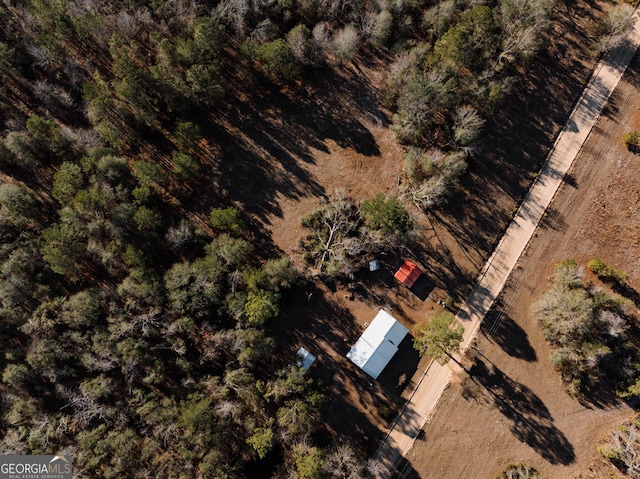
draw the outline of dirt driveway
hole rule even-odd
[[[625,404],[612,405],[605,409],[582,405],[563,391],[564,387],[549,361],[550,350],[532,317],[531,306],[546,288],[555,264],[565,258],[572,258],[583,264],[590,259],[598,257],[629,274],[631,288],[640,288],[640,184],[640,158],[627,150],[620,139],[626,131],[640,128],[638,113],[640,106],[640,61],[637,54],[551,205],[540,227],[504,289],[499,301],[483,324],[478,344],[486,357],[479,357],[475,371],[479,379],[452,385],[445,393],[432,419],[408,456],[409,462],[404,469],[404,478],[457,479],[463,477],[492,478],[509,463],[526,462],[539,469],[546,478],[565,479],[581,477],[603,477],[610,472],[622,477],[620,473],[603,464],[596,450],[597,443],[614,427],[633,413]],[[458,460],[452,460],[451,451],[457,451]]]

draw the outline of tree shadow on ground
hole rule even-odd
[[[377,257],[380,267],[377,271],[370,271],[368,267],[364,266],[355,271],[352,278],[345,279],[348,282],[347,287],[350,292],[349,299],[358,299],[374,309],[378,309],[385,308],[391,312],[396,309],[397,283],[394,278],[393,261],[387,256],[383,257],[378,255]]]
[[[566,184],[576,189],[578,188],[578,183],[576,177],[571,173],[566,173],[563,180],[565,184]]]
[[[426,300],[430,293],[434,288],[434,282],[426,274],[422,274],[416,281],[409,289],[411,292],[413,294],[422,301]]]
[[[492,309],[481,323],[481,332],[490,340],[496,343],[509,355],[527,361],[532,362],[537,360],[537,355],[530,343],[526,331],[521,327],[508,315],[501,309]]]
[[[308,167],[317,162],[318,152],[328,153],[332,144],[351,150],[366,157],[380,157],[381,151],[366,122],[381,126],[389,124],[388,116],[379,108],[376,90],[363,74],[347,67],[340,70],[328,69],[311,73],[299,83],[282,89],[270,88],[247,90],[247,85],[231,85],[225,106],[202,114],[194,119],[200,127],[203,138],[199,145],[198,154],[202,167],[187,194],[179,200],[201,218],[206,218],[213,206],[235,205],[250,216],[253,231],[257,242],[263,244],[268,252],[278,255],[283,253],[273,245],[269,228],[270,218],[283,216],[282,201],[284,197],[295,201],[309,197],[324,198],[327,194],[324,188],[342,185],[322,185]]]
[[[332,435],[337,434],[342,437],[349,438],[350,443],[364,449],[370,455],[374,453],[377,446],[383,439],[386,428],[395,414],[401,407],[400,399],[391,394],[354,365],[346,365],[341,361],[326,353],[320,353],[315,364],[310,371],[310,376],[324,384],[324,391],[327,397],[327,405],[324,418],[328,432]],[[374,423],[371,418],[376,418],[378,422]]]
[[[380,385],[392,394],[400,396],[417,370],[421,357],[417,350],[413,346],[413,338],[411,334],[407,334],[403,340],[398,346],[397,352],[378,377],[378,381]]]
[[[562,213],[557,210],[550,205],[545,211],[545,212],[541,219],[540,224],[543,227],[551,230],[562,231],[566,226],[566,221]]]
[[[614,381],[609,381],[605,378],[590,388],[588,386],[584,386],[582,392],[576,396],[576,398],[580,404],[586,408],[593,409],[593,408],[602,409],[607,409],[619,406],[624,401],[616,395],[616,385]],[[617,376],[617,371],[613,374]]]
[[[624,391],[635,382],[637,375],[632,365],[637,363],[640,356],[638,352],[640,333],[637,327],[631,326],[628,338],[613,338],[603,343],[610,349],[610,354],[601,359],[595,367],[583,371],[580,377],[581,382],[579,391],[576,396],[579,402],[586,408],[608,409],[618,407],[624,402],[630,405],[634,402],[635,397],[621,398],[618,394]]]
[[[398,250],[392,252],[376,255],[380,268],[376,271],[370,271],[368,266],[364,266],[355,271],[352,278],[345,279],[347,288],[351,293],[347,295],[347,299],[356,299],[363,302],[375,310],[383,308],[398,319],[403,319],[407,322],[411,321],[406,318],[402,312],[402,303],[414,308],[419,307],[419,303],[424,302],[434,288],[431,271],[427,270],[417,261],[423,273],[410,289],[395,279],[394,274],[403,263],[406,257],[403,250]]]
[[[396,466],[392,476],[393,479],[420,479],[420,475],[413,467],[410,461],[403,457],[402,457]]]
[[[381,440],[386,429],[403,402],[396,388],[386,386],[370,377],[347,359],[346,355],[363,331],[349,310],[329,299],[323,287],[310,282],[303,288],[292,290],[283,300],[281,318],[270,326],[270,333],[281,345],[274,359],[286,363],[292,361],[298,348],[302,346],[317,357],[307,374],[323,384],[328,403],[325,419],[327,432],[331,436],[338,434],[372,454]],[[409,363],[402,366],[410,370],[414,366]],[[398,377],[402,374],[398,368]]]
[[[433,225],[443,227],[455,240],[460,250],[466,257],[466,259],[475,264],[478,268],[481,267],[483,260],[493,248],[495,239],[486,237],[479,231],[471,235],[466,231],[467,225],[462,222],[453,222],[450,215],[459,213],[462,214],[462,209],[469,209],[469,219],[473,218],[480,221],[484,214],[478,210],[479,206],[475,204],[460,203],[456,204],[449,204],[445,210],[441,211],[437,210],[430,212],[429,218]],[[438,242],[442,243],[441,239],[437,238]],[[434,227],[434,234],[437,234]]]
[[[316,163],[316,151],[329,153],[328,140],[366,156],[380,156],[381,152],[372,134],[361,120],[373,116],[381,125],[389,122],[386,116],[380,109],[371,87],[362,76],[351,72],[328,69],[321,74],[306,78],[302,85],[281,90],[273,89],[248,97],[243,93],[230,101],[231,107],[216,114],[206,125],[205,135],[219,146],[219,156],[210,162],[215,190],[228,201],[240,201],[264,222],[271,215],[281,216],[282,212],[279,206],[280,196],[297,199],[303,196],[324,196],[324,189],[308,171],[306,164]]]
[[[617,283],[612,286],[613,291],[622,296],[632,301],[637,308],[640,308],[640,293],[634,288],[626,283]]]
[[[486,309],[485,308],[486,301],[492,296],[489,290],[484,286],[478,283],[474,289],[472,294],[467,297],[466,301],[466,305],[470,313],[464,310],[458,311],[457,316],[464,321],[467,321],[471,319],[470,315],[477,313],[483,314]]]
[[[312,282],[308,282],[303,289],[293,290],[283,298],[282,308],[284,316],[280,321],[272,325],[271,330],[273,334],[284,339],[296,339],[301,335],[314,339],[321,338],[325,341],[340,355],[349,351],[346,345],[359,337],[361,332],[354,318],[348,309],[328,299],[324,291],[318,286]]]
[[[483,263],[484,259],[478,255],[473,248],[469,249],[454,236],[454,232],[436,231],[440,228],[446,229],[446,223],[440,224],[436,213],[428,215],[434,227],[422,231],[422,238],[407,245],[410,257],[419,264],[423,272],[423,276],[430,281],[425,283],[424,292],[419,295],[422,301],[427,298],[423,294],[429,295],[436,286],[444,291],[456,301],[462,301],[470,291],[473,284],[469,281],[477,272]],[[453,250],[454,248],[466,256],[464,263]],[[450,242],[457,241],[457,248]],[[442,239],[443,233],[450,237]],[[401,262],[396,266],[400,267]]]
[[[565,436],[553,423],[553,418],[543,402],[533,391],[526,386],[511,379],[492,363],[486,363],[478,359],[469,372],[473,381],[483,386],[493,399],[495,405],[504,416],[511,421],[510,430],[518,440],[527,444],[550,463],[567,465],[575,462],[575,453],[572,445]]]

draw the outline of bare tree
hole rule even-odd
[[[28,453],[29,449],[25,436],[25,431],[9,428],[2,440],[0,447],[0,454],[7,455],[24,455]]]
[[[485,122],[476,109],[469,105],[463,105],[456,110],[454,121],[454,135],[456,143],[464,147],[467,147],[477,139]]]
[[[416,70],[416,65],[418,60],[413,49],[409,52],[404,51],[399,54],[389,68],[387,82],[396,83],[402,86],[406,84],[408,80]]]
[[[605,18],[595,23],[592,28],[592,32],[596,39],[596,48],[601,53],[609,51],[620,45],[624,40],[625,35],[633,26],[634,22],[633,15],[634,9],[629,5],[615,5],[607,14]]]
[[[59,385],[57,386],[58,394],[63,397],[68,401],[65,405],[60,408],[61,411],[69,408],[73,410],[73,418],[82,425],[86,426],[95,419],[102,421],[107,421],[109,409],[106,405],[102,404],[95,399],[96,394],[92,394],[91,389],[86,387],[87,383],[86,381],[79,389],[73,389]]]
[[[422,21],[423,28],[432,40],[439,38],[449,27],[452,22],[457,9],[457,2],[454,0],[444,0],[424,11]]]
[[[60,86],[44,80],[40,80],[35,83],[34,88],[34,94],[47,108],[51,109],[59,106],[60,107],[68,109],[74,107],[74,100],[70,93]]]
[[[579,288],[566,288],[555,285],[534,305],[534,315],[541,324],[547,340],[559,345],[563,345],[583,337],[593,329],[594,319],[593,302],[586,290]]]
[[[268,18],[258,23],[255,28],[251,33],[251,37],[252,39],[261,43],[265,43],[277,39],[280,35],[280,31],[277,25]]]
[[[126,38],[130,39],[134,38],[140,29],[141,26],[135,17],[135,16],[123,10],[119,13],[115,19],[114,25],[117,31]]]
[[[358,50],[359,42],[359,36],[355,27],[349,25],[336,32],[331,41],[330,48],[335,59],[338,64],[343,64],[352,60]]]
[[[36,167],[39,163],[38,153],[35,142],[27,132],[21,131],[10,131],[5,138],[4,144],[11,154],[16,164],[23,167]]]
[[[236,37],[243,39],[246,37],[247,29],[246,20],[250,9],[249,0],[223,0],[217,4],[212,13],[213,18],[221,21],[229,25],[234,29]]]
[[[305,25],[300,24],[289,31],[286,36],[286,39],[291,51],[298,62],[305,64],[313,63],[312,59],[313,43],[311,40],[311,32]]]
[[[347,444],[338,444],[331,447],[326,454],[324,464],[324,469],[328,477],[335,479],[362,479],[372,477],[372,471],[368,469],[369,464],[361,459],[354,449]]]
[[[188,220],[183,219],[177,226],[169,227],[165,235],[165,239],[170,246],[176,248],[182,247],[192,241],[195,236],[194,228]]]
[[[421,210],[425,210],[441,203],[446,196],[448,191],[447,184],[443,175],[441,173],[430,178],[426,181],[413,188],[410,192],[413,201],[417,208]]]
[[[531,57],[538,51],[542,44],[543,34],[550,26],[551,18],[555,0],[532,0],[528,1],[510,0],[502,0],[500,7],[501,21],[505,34],[502,43],[502,50],[499,56],[499,62],[513,62],[519,59],[527,59]]]
[[[331,33],[331,29],[330,25],[326,22],[318,22],[314,27],[312,31],[312,35],[313,41],[323,48],[327,47],[330,42]]]
[[[621,316],[617,311],[605,310],[600,310],[598,313],[598,321],[603,324],[608,335],[615,337],[624,337],[625,333],[629,329],[629,325],[626,319]]]
[[[321,16],[330,18],[335,20],[342,19],[344,20],[345,14],[353,11],[356,7],[365,2],[360,2],[356,0],[320,0],[319,5]]]
[[[374,45],[381,46],[385,45],[389,39],[393,28],[393,15],[389,10],[383,9],[375,18],[375,23],[371,34],[371,38]]]
[[[623,465],[626,473],[633,479],[640,479],[640,429],[635,421],[630,424],[613,431],[605,444],[599,447],[600,453],[605,457],[610,460]]]
[[[354,245],[349,243],[348,238],[353,237],[362,222],[359,212],[352,201],[346,199],[343,192],[337,192],[335,196],[331,197],[325,206],[303,219],[303,225],[313,231],[308,244],[317,255],[316,268],[323,269],[329,261],[335,261],[344,264],[345,258],[345,248],[353,248]]]
[[[47,50],[42,47],[40,47],[32,44],[27,46],[26,50],[32,58],[35,65],[42,69],[46,71],[53,68],[53,63],[51,59]]]

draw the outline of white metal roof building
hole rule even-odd
[[[374,319],[351,349],[346,356],[355,364],[372,377],[376,379],[395,354],[400,343],[408,333],[408,329],[400,323],[388,313],[384,310],[380,310]]]

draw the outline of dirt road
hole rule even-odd
[[[467,350],[471,345],[483,319],[499,294],[525,248],[573,162],[640,44],[640,17],[636,10],[634,27],[621,47],[612,52],[597,66],[592,77],[551,150],[540,174],[527,195],[493,254],[486,263],[479,277],[478,283],[467,299],[457,315],[465,327],[462,351]],[[397,461],[411,448],[415,439],[432,412],[451,379],[453,367],[431,363],[409,400],[376,453],[375,458],[385,467],[384,477],[392,477]]]

